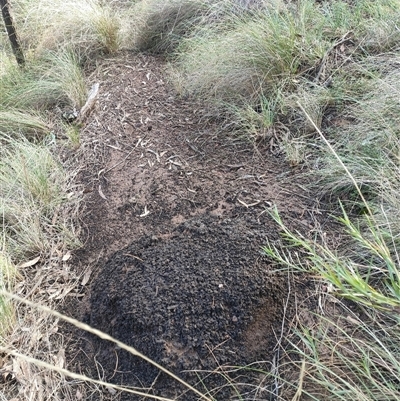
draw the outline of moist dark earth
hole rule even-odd
[[[291,221],[292,227],[308,235],[315,229],[316,213],[309,198],[295,181],[297,171],[286,162],[277,148],[271,150],[272,137],[256,143],[220,127],[230,122],[210,114],[206,106],[192,99],[179,96],[168,80],[165,62],[152,56],[124,54],[103,62],[90,77],[90,84],[100,82],[100,94],[97,105],[82,131],[81,147],[67,156],[84,164],[79,177],[85,193],[85,211],[82,216],[84,247],[74,255],[74,261],[92,277],[82,289],[83,297],[66,306],[66,312],[128,344],[217,400],[245,399],[260,400],[275,399],[273,383],[263,380],[264,374],[236,369],[248,365],[270,371],[279,354],[278,342],[295,310],[294,292],[302,293],[307,283],[294,282],[290,292],[287,273],[279,273],[262,252],[262,246],[279,240],[279,230],[268,212],[275,206],[284,220]],[[139,358],[119,349],[114,344],[85,333],[73,331],[69,354],[70,363],[75,369],[112,383],[139,387],[148,393],[181,400],[195,400],[199,397]],[[138,400],[143,397],[126,393],[113,395],[111,399]],[[319,228],[326,223],[320,217]]]
[[[104,330],[116,338],[135,346],[141,352],[176,372],[195,370],[211,372],[222,365],[242,366],[255,361],[268,360],[277,342],[272,333],[279,333],[286,286],[269,274],[268,267],[260,253],[259,244],[263,243],[268,234],[250,215],[245,221],[235,218],[220,219],[206,214],[189,220],[178,226],[168,239],[145,237],[113,255],[105,265],[94,285],[96,293],[92,292],[89,323],[94,327]],[[126,357],[125,352],[116,352],[114,344],[105,345],[100,343],[96,347],[97,359],[106,370],[113,371],[118,360],[118,373],[114,375],[114,381],[149,387],[157,379],[158,371],[136,357]],[[205,382],[213,388],[219,381],[209,379]],[[152,387],[169,385],[162,379]],[[175,398],[178,394],[170,394]]]

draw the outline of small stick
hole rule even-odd
[[[127,256],[128,256],[138,260],[142,262],[144,262],[143,259],[142,259],[135,255],[129,254],[131,253],[126,253],[125,255],[125,253],[122,255]]]
[[[246,204],[245,202],[239,199],[238,200],[239,204],[240,203],[247,208],[258,205],[258,204],[262,201],[258,200],[250,204]]]
[[[83,107],[80,109],[78,118],[78,122],[82,123],[89,114],[92,109],[94,106],[98,96],[100,84],[99,83],[95,83],[90,90],[88,96],[87,100]]]

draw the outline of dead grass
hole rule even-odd
[[[149,51],[155,53],[160,53],[167,54],[172,52],[176,49],[183,38],[189,35],[194,26],[200,23],[204,14],[208,9],[210,2],[206,0],[170,0],[161,2],[158,0],[145,0],[137,3],[134,11],[137,17],[133,35],[134,45],[139,51]]]
[[[71,191],[71,176],[66,176],[61,166],[54,158],[46,147],[13,140],[5,145],[1,153],[2,160],[0,175],[0,200],[1,228],[4,235],[5,248],[14,261],[18,261],[22,258],[44,253],[52,249],[52,245],[55,241],[59,247],[64,241],[64,247],[71,246],[75,243],[80,243],[75,238],[75,232],[68,233],[68,221],[59,221],[57,214],[65,201],[71,202],[72,196],[68,199],[66,193],[70,193],[78,200],[78,195]]]
[[[8,109],[7,111],[0,111],[0,131],[15,132],[24,132],[27,137],[39,137],[45,134],[49,131],[49,125],[39,113],[31,112],[25,112],[17,110]]]
[[[91,57],[100,52],[112,53],[119,49],[119,39],[120,17],[112,7],[102,2],[95,0],[80,0],[55,1],[43,0],[39,1],[25,0],[15,4],[13,10],[17,27],[23,46],[28,53],[34,52],[36,56],[51,50],[55,51],[65,47],[71,49],[83,59]]]
[[[228,128],[247,132],[253,137],[272,139],[270,133],[274,132],[278,138],[282,135],[281,149],[293,164],[304,162],[315,149],[307,149],[307,137],[314,131],[296,104],[300,101],[320,127],[327,112],[338,109],[368,89],[368,77],[359,73],[356,80],[348,70],[348,65],[369,55],[390,51],[396,48],[397,30],[393,25],[400,14],[400,7],[396,2],[386,1],[376,2],[365,0],[354,3],[339,1],[322,2],[317,4],[313,1],[303,0],[298,2],[257,2],[257,7],[249,8],[238,13],[233,7],[219,7],[219,13],[207,15],[218,15],[217,22],[199,25],[188,38],[184,38],[177,50],[172,78],[181,94],[198,96],[214,105],[216,115],[229,115],[232,123]],[[288,141],[285,130],[280,130],[284,125],[292,132]]]
[[[373,200],[369,204],[364,194],[364,183],[360,184],[358,180],[360,175],[347,160],[342,158],[304,109],[299,105],[325,143],[332,161],[336,160],[335,166],[345,175],[363,208],[363,216],[354,224],[343,207],[341,220],[347,233],[345,250],[336,250],[327,245],[324,233],[319,232],[314,242],[288,230],[276,211],[272,214],[282,230],[285,244],[279,247],[273,245],[265,248],[266,253],[291,271],[312,272],[319,277],[325,290],[319,297],[320,310],[316,315],[317,326],[313,328],[300,324],[293,330],[295,340],[290,343],[302,362],[301,381],[306,387],[299,387],[289,380],[286,384],[288,388],[296,389],[295,398],[302,396],[312,399],[343,400],[353,399],[372,400],[391,400],[399,398],[400,394],[398,354],[400,341],[400,334],[398,330],[398,311],[400,307],[400,261],[398,251],[398,226],[395,220],[389,217],[386,199],[377,197],[383,193],[398,194],[398,187],[385,181],[383,187],[372,189]],[[362,105],[362,109],[358,109],[357,118],[362,118],[362,110],[367,112],[371,119],[367,121],[369,132],[377,141],[386,134],[377,116],[370,116],[372,110],[361,100],[357,107]],[[333,317],[327,315],[321,303],[321,297],[340,306]],[[386,179],[391,173],[390,169],[385,168],[379,171],[374,170],[377,179]],[[357,145],[365,146],[357,135],[357,123],[352,128],[352,138]],[[354,307],[350,311],[338,298],[349,299]],[[390,160],[391,146],[390,141],[383,160]],[[379,84],[379,94],[386,98],[387,94]],[[368,160],[379,164],[379,158],[369,156]],[[367,96],[368,100],[379,98],[378,93],[371,97]],[[358,157],[360,161],[366,162],[366,155]],[[373,130],[374,123],[378,123],[377,131]],[[366,132],[360,133],[366,140]],[[389,122],[391,128],[398,126]]]
[[[343,111],[342,118],[351,121],[336,134],[333,141],[336,148],[347,164],[360,185],[367,187],[374,187],[374,191],[381,187],[393,187],[394,183],[389,183],[394,174],[391,172],[399,153],[398,144],[398,133],[400,121],[396,110],[397,95],[400,90],[398,82],[399,75],[397,70],[398,56],[394,54],[390,56],[371,57],[353,66],[354,75],[366,72],[372,71],[368,86],[364,92],[358,95],[356,101]],[[326,190],[334,191],[341,187],[348,186],[348,176],[343,176],[331,162],[327,162],[326,169],[330,171],[331,176],[327,182]]]
[[[70,251],[80,246],[80,232],[77,222],[81,199],[81,190],[74,182],[79,166],[62,166],[57,157],[57,145],[60,144],[57,129],[63,124],[55,121],[58,107],[80,108],[86,102],[87,92],[83,71],[85,63],[94,61],[91,57],[114,52],[119,48],[119,17],[112,9],[95,1],[71,2],[24,1],[13,4],[12,11],[27,59],[26,67],[20,70],[14,63],[6,37],[0,36],[0,50],[0,142],[0,289],[20,294],[55,309],[70,296],[76,297],[82,278],[71,263]],[[64,338],[58,333],[59,320],[34,309],[10,304],[6,298],[0,297],[0,341],[2,346],[61,368],[65,367]],[[3,385],[0,394],[1,399],[38,400],[69,400],[87,397],[79,381],[69,383],[64,376],[2,352],[1,364]],[[101,395],[96,388],[85,387],[89,390]],[[77,140],[70,134],[71,143]]]
[[[57,157],[58,132],[53,132],[63,124],[55,121],[55,111],[66,106],[79,109],[86,102],[87,90],[82,68],[90,56],[116,51],[119,45],[119,19],[109,8],[90,1],[77,6],[76,2],[38,2],[26,1],[13,4],[13,14],[27,57],[27,63],[24,69],[17,68],[9,51],[7,38],[1,36],[0,81],[0,229],[1,235],[0,252],[0,289],[18,293],[54,308],[71,296],[77,296],[76,291],[82,280],[70,260],[70,251],[80,246],[80,232],[77,223],[82,191],[74,182],[79,166],[62,166]],[[36,310],[10,304],[3,296],[0,300],[1,346],[61,367],[65,366],[64,339],[58,332],[59,320]],[[72,384],[61,375],[2,353],[1,363],[3,384],[0,394],[3,399],[38,400],[82,399],[86,394],[79,382]]]
[[[0,226],[1,230],[0,277],[1,290],[11,291],[45,303],[54,308],[70,296],[76,296],[76,289],[81,281],[80,273],[76,272],[70,260],[70,250],[80,246],[79,231],[76,226],[76,219],[80,205],[80,192],[73,182],[75,170],[66,171],[54,157],[47,146],[28,142],[20,137],[3,137],[0,168]],[[0,301],[1,317],[0,322],[1,336],[0,345],[9,349],[17,349],[25,355],[34,356],[61,367],[65,364],[63,337],[58,334],[59,321],[33,309],[18,307],[9,303],[3,296]],[[4,383],[1,393],[7,399],[13,398],[43,400],[74,399],[70,387],[64,378],[45,369],[36,367],[22,360],[3,355],[2,364],[2,375]]]
[[[200,392],[174,374],[141,353],[134,348],[125,344],[105,333],[91,327],[74,319],[63,315],[47,306],[40,305],[37,299],[33,302],[8,292],[0,291],[0,295],[22,303],[30,308],[34,311],[40,311],[42,316],[55,318],[54,327],[56,333],[58,326],[58,320],[62,320],[106,340],[113,342],[120,348],[144,360],[183,385],[188,390],[197,395],[201,400],[212,401],[209,397]],[[103,386],[152,399],[164,401],[173,401],[169,399],[140,391],[142,389],[130,388],[116,385],[99,380],[92,379],[85,376],[71,372],[63,368],[65,361],[65,351],[62,347],[58,352],[56,360],[49,363],[43,360],[10,350],[9,347],[0,346],[1,351],[6,352],[15,357],[16,364],[12,363],[14,376],[22,364],[25,371],[20,379],[32,378],[28,371],[33,368],[46,368],[46,372],[55,372],[69,377],[78,379]],[[40,338],[33,338],[29,336],[30,344],[36,344]],[[52,383],[51,389],[54,389],[54,383]],[[37,324],[36,328],[41,326]],[[49,327],[47,322],[46,327]],[[47,396],[50,393],[46,392]]]
[[[52,108],[58,105],[80,108],[86,99],[86,86],[83,75],[83,71],[75,54],[66,50],[58,53],[49,53],[32,63],[23,70],[13,65],[9,67],[0,82],[0,88],[2,95],[0,102],[0,110],[3,114],[3,125],[6,130],[12,129],[16,124],[16,116],[22,117],[20,123],[27,128],[35,127],[42,131],[45,129],[44,124],[40,119],[45,120],[40,115],[39,111]]]

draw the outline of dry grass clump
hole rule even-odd
[[[321,10],[327,18],[330,29],[348,32],[352,32],[357,43],[363,51],[370,53],[378,53],[392,50],[398,47],[399,31],[396,29],[400,11],[400,6],[397,1],[387,0],[381,0],[377,1],[369,0],[350,1],[334,0],[332,1],[322,2],[319,6]]]
[[[76,219],[80,205],[80,192],[73,182],[78,166],[62,166],[55,155],[59,141],[58,132],[52,132],[54,125],[63,126],[60,122],[53,123],[62,108],[79,109],[86,101],[87,93],[83,67],[91,55],[115,51],[119,45],[117,18],[108,7],[103,7],[97,2],[85,2],[81,8],[76,2],[25,2],[12,3],[12,11],[27,57],[26,67],[22,70],[15,65],[5,35],[0,38],[0,233],[0,289],[18,293],[54,308],[71,295],[75,296],[80,280],[79,275],[69,263],[69,251],[81,246]],[[58,334],[58,320],[33,309],[12,305],[6,298],[0,297],[0,340],[1,346],[61,367],[65,365],[63,338]],[[64,377],[41,367],[36,367],[21,359],[2,354],[2,376],[3,384],[0,396],[5,399],[13,398],[39,400],[79,399],[85,391],[66,382]]]
[[[290,367],[297,366],[299,376],[283,384],[287,391],[312,399],[340,400],[359,399],[368,401],[379,400],[392,400],[400,398],[400,365],[399,361],[400,345],[399,317],[398,313],[400,306],[400,260],[386,227],[382,227],[371,217],[366,218],[366,229],[362,229],[351,222],[344,211],[342,220],[348,235],[348,246],[345,253],[331,249],[323,240],[311,241],[289,231],[275,211],[274,217],[283,231],[284,241],[283,247],[270,246],[264,249],[268,255],[293,272],[311,272],[320,278],[322,291],[317,293],[319,309],[314,318],[315,326],[304,326],[300,317],[292,332],[290,339],[291,346],[296,356],[295,361],[289,363]],[[350,309],[342,302],[343,298],[353,301]]]
[[[353,66],[354,75],[367,72],[370,78],[368,84],[363,86],[365,92],[356,94],[352,103],[343,110],[340,118],[347,123],[339,128],[331,128],[331,142],[358,184],[365,193],[378,197],[385,203],[396,198],[393,194],[400,191],[397,178],[399,172],[398,163],[400,151],[398,139],[400,131],[400,120],[397,109],[398,95],[400,88],[399,80],[400,76],[397,66],[399,59],[397,55],[371,57]],[[319,187],[322,192],[338,195],[351,192],[353,187],[353,183],[349,176],[345,174],[331,154],[326,154],[321,157],[320,162],[319,176],[321,179],[318,183]]]
[[[170,53],[176,49],[183,37],[187,37],[196,25],[202,21],[203,16],[208,9],[210,4],[209,0],[169,0],[165,1],[153,0],[144,0],[136,4],[135,13],[137,16],[137,21],[134,27],[134,46],[140,51],[149,51],[155,53]]]
[[[177,55],[173,77],[180,91],[184,94],[195,95],[214,105],[216,114],[221,115],[228,113],[231,123],[229,128],[244,130],[253,137],[281,137],[286,143],[287,156],[293,164],[297,162],[299,146],[290,147],[293,143],[293,134],[287,135],[287,129],[295,128],[296,137],[309,133],[309,125],[296,104],[298,98],[307,96],[310,108],[320,121],[331,96],[326,91],[325,82],[329,76],[321,73],[325,68],[325,60],[346,32],[343,26],[332,25],[330,17],[311,0],[303,0],[298,2],[288,3],[280,1],[271,2],[261,1],[254,7],[239,11],[235,8],[219,7],[226,15],[218,18],[219,22],[200,27],[188,38],[183,40],[177,51]]]
[[[71,177],[66,176],[61,166],[54,158],[47,147],[24,141],[9,140],[7,144],[4,140],[1,152],[0,175],[0,226],[3,237],[4,250],[13,260],[18,262],[26,258],[48,253],[55,246],[60,249],[77,246],[79,242],[74,231],[72,220],[74,216],[64,218],[59,214],[63,204],[72,201],[72,196],[78,198],[70,186]]]
[[[75,54],[67,49],[57,53],[48,53],[40,59],[32,62],[23,69],[11,64],[4,65],[4,73],[0,82],[0,91],[2,95],[0,99],[0,132],[17,137],[22,135],[31,139],[39,139],[45,137],[53,128],[49,114],[50,109],[61,117],[61,110],[66,108],[79,110],[86,100],[87,94],[85,81],[82,69]]]
[[[48,132],[49,128],[47,123],[40,114],[33,112],[27,112],[16,110],[11,109],[7,111],[0,111],[0,131],[7,132],[24,132],[27,137],[33,137],[42,135]]]
[[[86,87],[82,69],[79,64],[79,60],[75,54],[69,50],[65,50],[57,53],[48,53],[41,58],[29,64],[26,68],[22,70],[15,66],[10,66],[4,74],[0,83],[0,89],[2,96],[0,100],[0,110],[8,111],[11,109],[25,111],[36,109],[48,109],[57,105],[67,105],[78,107],[82,106],[86,98]]]
[[[210,7],[206,17],[187,38],[182,40],[175,54],[172,77],[180,93],[198,96],[214,105],[216,114],[224,116],[227,111],[235,128],[244,129],[253,136],[270,136],[272,131],[282,138],[282,147],[288,152],[287,157],[291,159],[290,146],[295,154],[301,145],[307,151],[305,141],[302,137],[310,134],[310,126],[296,103],[301,102],[315,118],[316,122],[321,125],[327,110],[331,111],[342,107],[354,93],[348,94],[358,86],[362,93],[364,83],[340,72],[352,61],[358,62],[366,56],[396,49],[399,37],[396,24],[400,16],[400,4],[388,0],[378,1],[364,0],[356,2],[349,2],[337,0],[318,2],[311,0],[302,0],[297,2],[269,1],[258,1],[256,5],[238,10],[238,2],[222,1],[215,7]],[[290,137],[285,136],[284,126],[291,131]]]
[[[314,3],[310,1],[303,1],[296,5],[286,5],[283,9],[265,5],[264,9],[231,17],[224,31],[220,27],[213,33],[200,32],[198,36],[194,35],[184,43],[180,49],[177,64],[183,75],[185,91],[210,99],[214,98],[227,102],[247,101],[253,103],[258,101],[259,96],[263,95],[269,98],[275,93],[276,86],[291,85],[294,77],[306,70],[312,68],[328,49],[329,43],[322,29],[323,20],[322,15],[314,12]]]
[[[387,52],[398,48],[398,42],[400,38],[400,34],[398,30],[398,21],[400,14],[400,5],[397,1],[387,0],[374,1],[364,0],[355,4],[355,9],[350,10],[356,14],[360,24],[355,28],[356,32],[360,39],[360,45],[370,53],[378,54],[382,52]]]
[[[75,218],[80,199],[78,188],[73,188],[73,173],[67,173],[52,154],[48,146],[29,142],[21,136],[2,134],[0,153],[0,289],[18,293],[53,306],[75,291],[80,277],[69,264],[68,251],[80,246],[79,233],[75,225]],[[33,355],[62,367],[65,363],[62,337],[58,335],[58,320],[46,316],[39,312],[25,308],[16,308],[7,298],[0,296],[0,345],[9,349],[17,349],[26,355]],[[2,375],[4,383],[0,394],[7,399],[13,398],[42,400],[55,399],[65,399],[65,395],[70,389],[59,375],[9,356],[3,355],[2,362]]]
[[[157,0],[142,0],[134,4],[132,8],[127,11],[131,13],[133,22],[123,35],[128,42],[130,46],[140,51],[144,51],[159,54],[167,55],[172,58],[175,58],[175,52],[180,45],[183,39],[199,35],[200,30],[207,32],[212,30],[211,27],[215,27],[223,25],[225,20],[233,15],[242,14],[252,7],[248,1],[244,2],[236,0],[220,0],[216,1],[204,0],[169,0],[165,1]]]
[[[317,294],[319,309],[315,316],[316,326],[306,326],[299,318],[289,339],[296,358],[281,368],[288,376],[278,376],[283,389],[292,399],[357,400],[392,400],[400,398],[399,365],[400,339],[398,312],[400,307],[399,210],[399,120],[397,110],[399,88],[398,55],[396,40],[397,31],[391,28],[400,11],[400,3],[387,1],[333,2],[325,2],[322,7],[328,14],[332,29],[336,26],[351,30],[351,39],[333,52],[327,53],[317,70],[329,78],[329,86],[322,85],[321,74],[306,76],[295,89],[286,95],[281,107],[281,116],[291,119],[290,128],[296,120],[304,131],[304,144],[314,176],[318,176],[315,188],[332,200],[342,199],[347,210],[349,204],[353,206],[351,220],[343,206],[341,220],[348,235],[341,249],[331,249],[323,232],[317,233],[317,239],[311,241],[289,231],[276,213],[274,217],[282,230],[284,238],[283,245],[266,247],[267,254],[291,271],[311,272],[319,278],[322,291]],[[345,52],[348,56],[333,64],[331,55],[339,56]],[[350,300],[351,310],[342,303],[343,299]],[[291,376],[294,365],[299,375]],[[326,118],[325,110],[330,108],[331,115]],[[320,138],[311,137],[313,130]]]
[[[86,102],[87,92],[83,69],[92,56],[116,51],[119,46],[119,18],[111,8],[96,1],[78,2],[21,1],[12,4],[12,11],[27,58],[25,69],[15,66],[6,35],[0,37],[0,278],[0,289],[16,293],[55,308],[69,296],[77,296],[76,289],[82,281],[69,260],[69,251],[81,246],[76,219],[80,205],[80,191],[73,182],[78,166],[62,166],[55,153],[60,142],[58,128],[63,124],[56,120],[64,107],[79,109]],[[24,355],[37,358],[61,368],[65,366],[64,340],[58,333],[58,320],[33,309],[21,306],[16,307],[0,296],[0,345],[8,350],[17,350]],[[84,391],[78,386],[71,386],[63,376],[2,352],[1,364],[3,385],[0,394],[1,399],[62,400],[83,398]],[[76,141],[76,133],[67,135],[71,141]]]
[[[68,251],[80,246],[79,235],[75,220],[80,201],[79,189],[74,187],[72,170],[67,174],[46,145],[31,143],[19,136],[9,136],[2,134],[0,156],[0,225],[1,240],[0,251],[0,289],[18,293],[54,307],[68,296],[74,293],[79,281],[79,276],[69,263]],[[58,333],[58,320],[47,316],[40,312],[21,307],[17,308],[1,295],[0,300],[0,345],[9,349],[17,349],[26,355],[34,356],[59,366],[64,366],[65,362],[63,339]],[[5,381],[1,393],[7,399],[13,398],[42,400],[55,399],[63,399],[71,389],[70,385],[66,386],[65,379],[45,369],[36,367],[22,360],[3,355],[2,364],[2,376]]]
[[[294,329],[291,344],[297,356],[299,378],[287,381],[285,385],[298,398],[302,395],[308,399],[349,400],[349,399],[378,400],[393,400],[400,397],[399,373],[400,333],[398,329],[400,307],[399,143],[398,141],[400,123],[396,106],[398,95],[398,56],[394,53],[377,57],[371,56],[352,64],[341,73],[352,71],[350,79],[342,78],[348,84],[346,88],[341,81],[338,87],[347,107],[335,118],[342,122],[325,129],[329,134],[329,143],[319,126],[318,122],[300,103],[299,106],[323,141],[329,148],[324,152],[320,143],[317,173],[321,180],[317,186],[331,197],[343,197],[348,204],[349,199],[359,207],[353,209],[353,216],[351,220],[343,206],[341,221],[347,233],[345,246],[336,250],[328,246],[323,232],[313,242],[289,231],[276,212],[273,216],[283,231],[284,243],[279,247],[271,245],[264,250],[271,257],[292,271],[311,272],[321,280],[321,287],[326,290],[318,294],[321,311],[316,316],[316,327],[303,326],[300,319],[297,328]],[[340,303],[342,299],[351,300],[351,309]],[[354,217],[354,210],[359,210],[358,218]],[[335,309],[333,318],[329,312]],[[322,305],[329,306],[328,312]]]
[[[100,52],[113,53],[119,49],[119,40],[120,18],[117,12],[110,6],[103,2],[95,0],[78,0],[57,1],[43,0],[39,1],[25,0],[12,5],[19,36],[25,49],[39,54],[51,50],[57,50],[63,47],[67,47],[74,50],[82,59],[91,57]]]

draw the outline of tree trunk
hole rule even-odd
[[[22,66],[25,64],[25,60],[16,32],[15,27],[13,23],[12,18],[10,13],[8,0],[0,0],[0,5],[5,25],[11,45],[14,54],[19,65]]]

